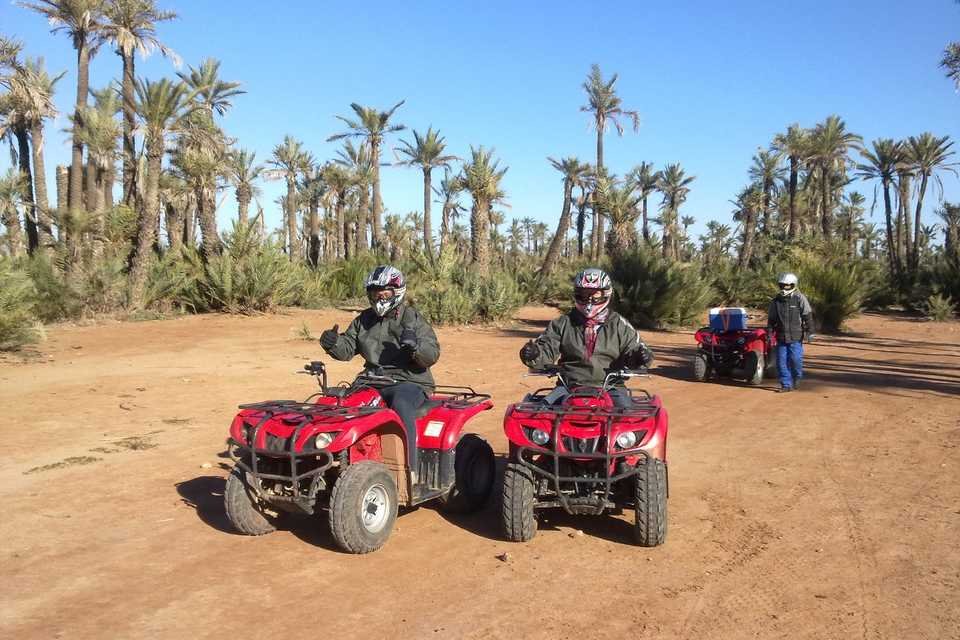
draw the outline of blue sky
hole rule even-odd
[[[545,158],[573,155],[594,161],[595,143],[581,85],[592,63],[599,63],[606,74],[620,73],[618,89],[626,107],[640,111],[642,122],[639,133],[607,134],[604,162],[620,175],[643,160],[661,166],[676,161],[697,178],[682,213],[696,217],[695,232],[711,219],[730,222],[730,200],[746,182],[751,155],[791,122],[810,127],[834,112],[866,140],[914,135],[927,131],[960,139],[960,98],[937,65],[946,43],[960,38],[960,6],[948,0],[897,1],[717,2],[545,3],[359,2],[158,0],[159,7],[178,11],[181,19],[159,26],[160,38],[194,67],[210,55],[221,60],[224,79],[241,81],[246,92],[222,121],[225,131],[264,160],[286,133],[301,139],[318,159],[332,158],[338,145],[325,138],[342,130],[336,114],[348,115],[350,102],[386,108],[405,98],[396,120],[419,130],[439,128],[454,155],[467,156],[470,145],[491,145],[509,170],[503,183],[508,195],[507,218],[529,216],[555,225],[562,198],[560,177]],[[67,113],[75,93],[75,56],[65,35],[51,33],[42,18],[7,1],[0,5],[0,32],[22,39],[30,56],[45,56],[49,70],[69,72],[59,86],[57,105]],[[423,208],[420,171],[392,166],[382,171],[384,204],[391,212],[402,213]],[[98,88],[120,74],[120,58],[104,47],[92,62],[91,85]],[[70,161],[62,115],[49,135],[47,166]],[[270,226],[279,225],[280,182],[265,182],[261,199]],[[138,62],[138,73],[153,78],[176,73],[171,63],[156,56]],[[960,201],[960,180],[944,174],[945,198]],[[232,193],[224,199],[219,221],[223,226],[236,211]],[[872,184],[853,185],[872,201]],[[926,215],[931,222],[937,194],[932,193]]]

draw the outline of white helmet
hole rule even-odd
[[[788,272],[779,275],[777,281],[781,294],[786,295],[790,295],[797,289],[798,279],[794,273]]]
[[[404,299],[406,290],[404,277],[400,270],[390,265],[379,265],[369,274],[366,280],[366,291],[371,307],[378,316],[383,317],[391,310],[397,307]]]

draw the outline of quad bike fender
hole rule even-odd
[[[423,448],[438,449],[442,451],[448,451],[457,445],[464,427],[467,422],[479,413],[493,408],[493,404],[489,399],[469,407],[458,409],[441,406],[432,410],[425,416],[417,420],[418,436],[418,447]]]

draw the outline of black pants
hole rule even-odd
[[[396,412],[403,422],[405,427],[408,462],[410,469],[416,472],[418,462],[417,447],[416,411],[427,399],[427,395],[422,387],[413,383],[405,382],[388,386],[380,389],[380,394],[388,406]]]

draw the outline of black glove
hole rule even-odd
[[[413,329],[406,328],[401,333],[399,341],[400,348],[410,353],[414,353],[418,349],[419,343],[416,333]]]
[[[331,329],[324,331],[321,335],[319,341],[324,350],[328,352],[336,346],[339,335],[338,329],[340,328],[338,324]]]
[[[627,366],[632,369],[648,368],[653,363],[654,355],[651,349],[646,344],[641,343],[640,347],[636,350],[627,356]]]
[[[532,362],[539,358],[542,352],[536,342],[531,340],[522,347],[519,354],[521,361],[525,364]]]

